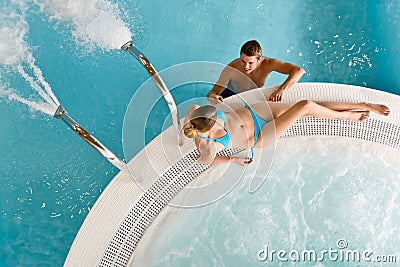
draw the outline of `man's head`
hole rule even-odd
[[[259,62],[261,58],[262,54],[262,49],[259,43],[255,40],[252,40],[248,41],[241,47],[240,54],[241,63],[245,72],[250,73],[259,66]]]
[[[243,54],[250,57],[253,56],[254,56],[258,59],[260,59],[262,55],[262,49],[259,43],[255,40],[252,40],[248,41],[241,47],[240,54]]]

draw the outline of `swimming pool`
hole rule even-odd
[[[400,242],[398,230],[398,190],[400,186],[398,164],[387,159],[388,152],[382,145],[344,138],[320,137],[299,137],[283,138],[278,142],[273,165],[263,186],[253,194],[247,193],[253,172],[248,170],[233,191],[217,202],[200,208],[190,209],[167,207],[152,224],[135,250],[131,266],[186,266],[192,263],[201,266],[278,266],[282,265],[309,266],[314,264],[318,266],[371,266],[371,262],[362,260],[340,258],[342,253],[350,250],[360,252],[371,251],[371,261],[378,255],[397,255]],[[233,178],[237,169],[232,165],[225,175]],[[325,250],[336,250],[341,253],[323,256],[321,252]],[[315,252],[315,258],[311,257],[302,258],[303,251]],[[271,254],[272,250],[287,252],[283,257]]]
[[[395,72],[400,63],[396,45],[400,39],[399,29],[398,0],[376,1],[362,1],[356,4],[345,1],[313,1],[312,6],[302,1],[207,2],[189,1],[174,6],[168,1],[147,2],[131,1],[118,1],[122,16],[134,33],[133,41],[151,60],[158,70],[180,63],[203,60],[226,63],[236,56],[242,43],[251,38],[257,38],[263,46],[265,55],[288,61],[303,66],[307,72],[302,81],[334,82],[361,85],[399,94],[400,81]],[[117,170],[72,133],[66,126],[43,114],[29,111],[25,105],[1,100],[0,106],[1,122],[1,150],[5,156],[0,159],[0,175],[4,185],[1,189],[1,244],[5,244],[0,256],[0,263],[6,266],[41,264],[62,265],[71,243],[88,211]],[[148,77],[141,67],[122,51],[102,49],[74,41],[68,24],[52,20],[35,5],[29,2],[29,11],[24,11],[23,16],[29,26],[28,41],[38,65],[60,101],[79,122],[118,155],[124,156],[121,143],[122,123],[126,107],[132,95]],[[32,89],[15,73],[2,69],[2,86],[15,88],[20,94],[31,95]],[[158,120],[169,113],[161,107],[153,122],[149,120],[146,140],[138,140],[134,151],[139,151],[144,145],[161,131]],[[280,83],[283,78],[275,74],[267,81],[268,85]],[[9,1],[2,1],[2,16],[9,14]],[[159,98],[159,92],[149,92],[149,98]],[[200,88],[197,94],[201,95],[207,88]]]

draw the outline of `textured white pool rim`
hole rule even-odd
[[[197,154],[192,140],[186,139],[182,147],[176,148],[176,139],[172,126],[157,137],[133,158],[128,164],[138,178],[148,182],[143,185],[147,189],[143,191],[129,174],[121,172],[110,182],[89,213],[81,227],[71,247],[64,266],[126,266],[131,258],[140,240],[154,220],[179,191],[200,175],[207,175],[206,170],[213,167],[197,163],[195,159]],[[302,99],[321,101],[369,102],[386,104],[391,110],[391,114],[387,117],[371,114],[368,120],[361,122],[340,121],[335,119],[326,119],[306,118],[298,120],[282,137],[288,137],[318,135],[339,136],[359,139],[384,145],[391,149],[395,158],[400,158],[400,96],[362,87],[338,84],[318,83],[299,83],[285,93],[284,102],[296,102]],[[269,87],[245,92],[239,95],[251,103],[263,101],[262,95],[268,96],[276,87]],[[238,95],[225,100],[225,103],[235,109],[241,108],[243,104]],[[229,154],[237,152],[229,150],[223,153]]]

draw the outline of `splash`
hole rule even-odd
[[[21,3],[16,6],[12,5],[7,8],[3,6],[0,16],[0,63],[3,67],[1,72],[17,72],[41,98],[29,99],[25,98],[18,94],[15,89],[7,89],[2,84],[0,88],[0,97],[12,101],[17,101],[26,105],[32,110],[35,110],[46,114],[53,115],[60,104],[53,92],[50,85],[46,81],[40,68],[35,64],[35,60],[29,47],[25,40],[29,31],[29,27],[24,18],[24,14],[18,13],[16,9],[23,13],[25,9],[25,4]],[[7,79],[5,77],[1,77],[2,82]]]
[[[0,33],[0,64],[5,65],[13,65],[17,64],[23,60],[26,53],[28,49],[27,48],[24,38],[28,31],[28,26],[21,15],[8,10],[2,10],[0,17],[1,24]]]
[[[49,103],[31,100],[29,100],[17,94],[14,89],[10,89],[0,88],[0,97],[3,98],[7,99],[10,101],[16,101],[22,103],[26,105],[32,110],[41,112],[48,115],[53,116],[55,112],[54,106],[51,106]]]
[[[16,101],[28,105],[31,109],[52,115],[60,104],[53,92],[50,85],[46,81],[41,70],[35,63],[35,58],[33,57],[32,50],[26,42],[26,37],[29,31],[29,27],[25,19],[25,14],[29,9],[29,4],[23,1],[15,0],[9,2],[0,0],[0,7],[1,11],[0,18],[0,64],[4,67],[2,71],[18,73],[41,98],[28,99],[18,94],[15,89],[5,89],[3,85],[0,88],[0,97],[12,101]],[[123,44],[131,40],[132,34],[121,18],[121,14],[117,5],[111,3],[106,0],[33,0],[33,3],[40,7],[40,11],[49,13],[52,19],[65,23],[72,28],[72,34],[78,43],[90,49],[96,46],[106,50],[115,49],[120,49]],[[2,76],[1,81],[5,80]]]
[[[72,34],[78,44],[90,48],[97,46],[105,50],[120,49],[122,45],[131,40],[132,34],[124,22],[121,18],[121,13],[117,5],[104,0],[34,0],[34,3],[38,5],[42,12],[46,12],[51,15],[50,19],[54,19],[66,23],[72,27]]]
[[[21,75],[30,85],[35,91],[37,91],[42,98],[53,107],[57,108],[60,104],[58,100],[54,94],[50,86],[46,81],[43,76],[42,72],[39,67],[36,66],[35,63],[34,59],[32,55],[28,55],[28,62],[30,67],[33,71],[34,75],[34,77],[30,76],[24,69],[23,66],[19,65],[17,67],[18,70]]]

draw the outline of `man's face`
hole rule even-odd
[[[244,71],[246,74],[250,74],[255,69],[259,66],[259,60],[257,60],[256,56],[248,56],[242,53],[240,57],[241,63],[242,66]]]

